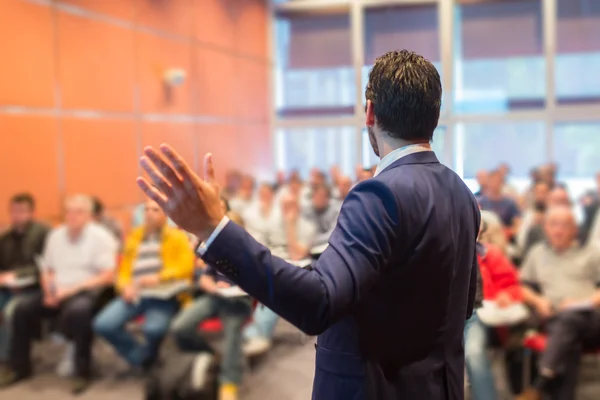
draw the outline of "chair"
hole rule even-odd
[[[532,361],[532,357],[533,353],[540,353],[545,350],[547,343],[547,335],[538,332],[527,334],[523,342],[524,351],[523,376],[523,390],[530,386]],[[600,348],[586,350],[585,354],[600,355]]]
[[[198,327],[198,331],[210,334],[218,334],[222,332],[223,328],[222,322],[219,317],[215,317],[204,320],[200,323]],[[252,305],[251,312],[249,317],[246,321],[244,325],[245,326],[252,322],[252,315],[257,305],[258,304],[256,300],[252,300]]]

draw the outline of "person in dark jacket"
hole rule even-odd
[[[39,276],[36,258],[41,255],[49,229],[44,225],[34,221],[35,201],[30,194],[24,193],[13,196],[10,201],[9,208],[11,223],[9,230],[0,236],[0,309],[2,313],[0,321],[0,361],[2,365],[7,362],[10,340],[10,323],[13,310],[18,303],[28,297],[34,296],[39,290]]]

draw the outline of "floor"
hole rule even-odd
[[[241,391],[241,399],[246,400],[303,400],[310,399],[314,367],[314,339],[305,337],[289,324],[283,322],[278,325],[274,349],[267,356],[248,369]],[[68,392],[69,384],[54,374],[54,366],[61,353],[62,348],[51,343],[44,343],[36,346],[34,356],[37,372],[35,378],[0,393],[0,400],[61,400],[71,398]],[[84,395],[77,397],[83,400],[132,400],[143,399],[142,382],[134,380],[124,381],[116,379],[114,375],[126,367],[116,356],[108,346],[97,342],[94,351],[100,373],[104,378],[98,380]]]
[[[305,400],[310,399],[314,365],[314,339],[304,337],[292,326],[283,322],[278,326],[275,347],[265,359],[249,369],[241,389],[241,400]],[[53,374],[53,365],[61,350],[55,346],[48,343],[36,347],[35,354],[37,375],[35,379],[0,393],[0,399],[31,400],[61,400],[69,398],[67,384]],[[98,343],[95,350],[100,370],[103,377],[90,390],[80,397],[83,400],[128,400],[143,399],[142,381],[119,381],[112,377],[117,372],[125,367],[105,344]],[[600,359],[592,357],[584,360],[582,367],[580,390],[577,400],[600,400]],[[498,379],[497,386],[500,390],[500,400],[509,400],[513,398],[508,394],[502,372],[501,357],[494,357],[494,368]]]

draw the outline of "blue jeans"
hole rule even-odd
[[[257,306],[254,312],[251,324],[247,326],[244,332],[244,339],[261,338],[272,340],[276,325],[279,319],[278,315],[264,305],[261,304]]]
[[[11,342],[12,316],[15,309],[19,302],[37,295],[39,293],[37,289],[27,289],[22,291],[16,292],[0,289],[0,311],[2,314],[0,321],[0,363],[8,362],[9,352]]]
[[[96,334],[102,337],[115,347],[116,351],[133,366],[145,366],[156,358],[161,343],[169,328],[171,320],[178,310],[179,303],[175,300],[143,299],[136,303],[129,303],[119,298],[109,303],[94,320],[93,328]],[[135,339],[133,335],[126,330],[126,323],[141,315],[145,316],[142,331],[145,339],[143,343]]]
[[[242,328],[251,313],[251,298],[223,298],[211,295],[204,295],[193,302],[190,306],[186,308],[175,318],[171,327],[171,331],[181,351],[191,352],[212,351],[198,331],[198,324],[209,318],[218,316],[223,324],[224,342],[224,348],[220,379],[221,383],[239,384],[241,382],[243,367],[243,357],[241,348],[242,342]]]
[[[464,332],[465,350],[465,358],[467,373],[471,388],[472,398],[475,400],[497,400],[497,395],[493,373],[487,351],[488,339],[488,333],[487,328],[479,319],[474,310],[472,317],[466,321]]]

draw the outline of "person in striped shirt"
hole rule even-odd
[[[169,225],[166,216],[155,202],[147,201],[145,206],[144,225],[134,230],[126,240],[124,252],[120,266],[116,286],[120,296],[111,302],[97,317],[94,322],[94,331],[114,346],[116,350],[136,371],[150,367],[157,356],[160,344],[168,331],[171,320],[178,311],[183,295],[179,295],[178,287],[183,287],[192,280],[195,258],[190,242],[185,232]],[[143,342],[139,341],[125,329],[126,324],[140,316],[144,317],[142,324]]]

